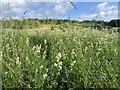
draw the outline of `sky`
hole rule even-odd
[[[109,20],[118,18],[118,3],[117,1],[112,2],[106,1],[102,2],[98,1],[100,2],[94,0],[94,2],[91,0],[92,2],[85,0],[84,2],[82,1],[71,1],[73,2],[66,0],[54,0],[52,1],[48,0],[44,0],[44,2],[41,0],[34,0],[34,2],[29,0],[25,1],[26,0],[17,0],[17,2],[5,0],[4,1],[0,1],[0,8],[1,6],[0,14],[0,18],[9,17],[16,18],[14,19],[31,18],[49,18],[64,19],[81,20],[79,21],[86,20],[104,20],[109,21]]]

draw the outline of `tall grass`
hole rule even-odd
[[[28,88],[32,87],[41,88],[92,88],[90,87],[97,88],[114,88],[118,86],[118,80],[117,82],[118,74],[117,76],[118,70],[117,64],[118,56],[118,39],[117,34],[114,33],[110,34],[107,32],[98,31],[90,30],[85,30],[65,31],[66,32],[58,31],[51,31],[47,30],[45,31],[40,31],[32,33],[28,33],[23,31],[3,32],[3,52],[2,54],[3,60],[2,64],[3,68],[3,74],[2,72],[3,78],[3,87],[24,87]]]

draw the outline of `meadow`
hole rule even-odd
[[[111,32],[106,30],[107,31],[100,31],[92,29],[89,29],[85,28],[87,29],[73,30],[68,30],[64,31],[60,30],[40,30],[36,31],[32,30],[21,30],[23,31],[17,30],[10,30],[12,31],[3,30],[2,35],[2,77],[2,87],[6,88],[10,88],[15,87],[19,88],[23,87],[28,88],[79,88],[114,88],[118,87],[118,67],[117,63],[119,59],[118,56],[118,33]]]

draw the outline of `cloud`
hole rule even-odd
[[[73,7],[70,2],[63,2],[65,3],[60,3],[56,5],[55,4],[55,9],[57,12],[64,13],[68,10],[74,9],[73,8]]]
[[[13,17],[20,19],[21,18],[23,13],[27,10],[26,16],[24,17],[28,18],[33,17],[33,18],[46,17],[52,17],[56,18],[60,16],[58,15],[62,15],[62,16],[69,10],[73,9],[73,7],[70,2],[66,1],[68,2],[64,2],[67,0],[57,0],[53,2],[49,2],[50,1],[48,0],[45,1],[49,1],[47,2],[32,2],[33,1],[31,0],[31,2],[26,2],[28,0],[16,0],[18,1],[10,0],[3,0],[5,1],[0,1],[1,4],[2,2],[2,15],[3,17],[7,15],[10,15],[8,16],[15,18]],[[16,14],[16,17],[15,16]]]
[[[109,3],[106,2],[104,3],[97,4],[99,5],[97,7],[99,8],[97,9],[104,10],[105,6]]]
[[[97,14],[85,15],[87,14],[83,14],[79,16],[81,17],[79,18],[81,21],[84,20],[91,20],[96,17],[97,17]]]
[[[42,16],[51,17],[52,19],[52,17],[56,18],[60,17],[58,18],[65,16],[63,15],[67,13],[67,11],[68,11],[74,8],[73,7],[69,2],[44,2],[46,3],[42,3],[42,7],[43,6],[39,11],[41,14],[42,12]]]
[[[118,16],[118,11],[117,6],[108,6],[110,5],[106,2],[102,3],[101,3],[97,5],[94,9],[94,11],[97,11],[97,13],[92,11],[94,13],[90,14],[84,14],[80,15],[80,18],[82,18],[86,20],[94,20],[92,19],[101,20],[108,20],[108,21],[112,19],[116,19]]]
[[[4,0],[0,1],[0,2],[2,5],[2,9],[0,13],[2,14],[2,17],[0,18],[9,17],[16,18],[20,18],[20,14],[22,14],[25,10],[26,4],[25,0],[19,0],[15,1],[11,0],[5,0],[3,1]]]

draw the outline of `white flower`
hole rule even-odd
[[[8,74],[8,72],[5,72],[5,74]]]
[[[59,75],[60,75],[60,72],[56,73]]]
[[[48,72],[48,69],[45,70]]]
[[[19,60],[20,58],[18,56],[16,60]]]
[[[36,69],[35,72],[36,74],[38,71],[38,69]]]
[[[62,68],[62,66],[59,66],[60,71]]]
[[[26,38],[26,44],[29,45],[29,40],[30,39]]]
[[[26,58],[27,62],[29,60],[27,56]]]
[[[77,61],[73,61],[71,64],[71,66],[75,66],[74,65],[76,62]]]
[[[17,57],[16,62],[16,64],[19,64],[20,63],[19,58],[20,57]]]
[[[74,66],[73,62],[72,64],[71,62],[71,66]]]
[[[62,54],[61,56],[61,53],[58,53],[58,57],[61,58]]]
[[[73,64],[77,63],[75,62],[77,61],[73,61]]]
[[[40,68],[41,70],[43,67],[43,65],[41,65]]]
[[[33,47],[32,50],[34,51],[35,49],[35,53],[33,54],[40,53],[41,45],[39,46],[37,45]]]
[[[47,44],[47,40],[45,39],[44,38],[44,43]]]
[[[54,63],[54,66],[57,67],[57,65],[58,64]]]
[[[47,74],[43,74],[43,75],[44,80],[47,76]]]
[[[0,56],[2,57],[3,56],[3,52],[1,50],[0,52]]]
[[[22,37],[19,38],[22,39]]]
[[[61,53],[58,53],[56,57],[57,58],[57,62],[59,62],[60,58],[62,57]]]
[[[87,51],[88,47],[85,47],[85,51]]]
[[[9,46],[9,44],[6,44],[6,48],[10,47]]]
[[[57,64],[61,66],[62,64],[62,62],[60,62]]]
[[[72,54],[74,55],[75,54],[75,50],[73,48],[72,50]]]
[[[36,47],[35,46],[31,49],[34,51]]]

